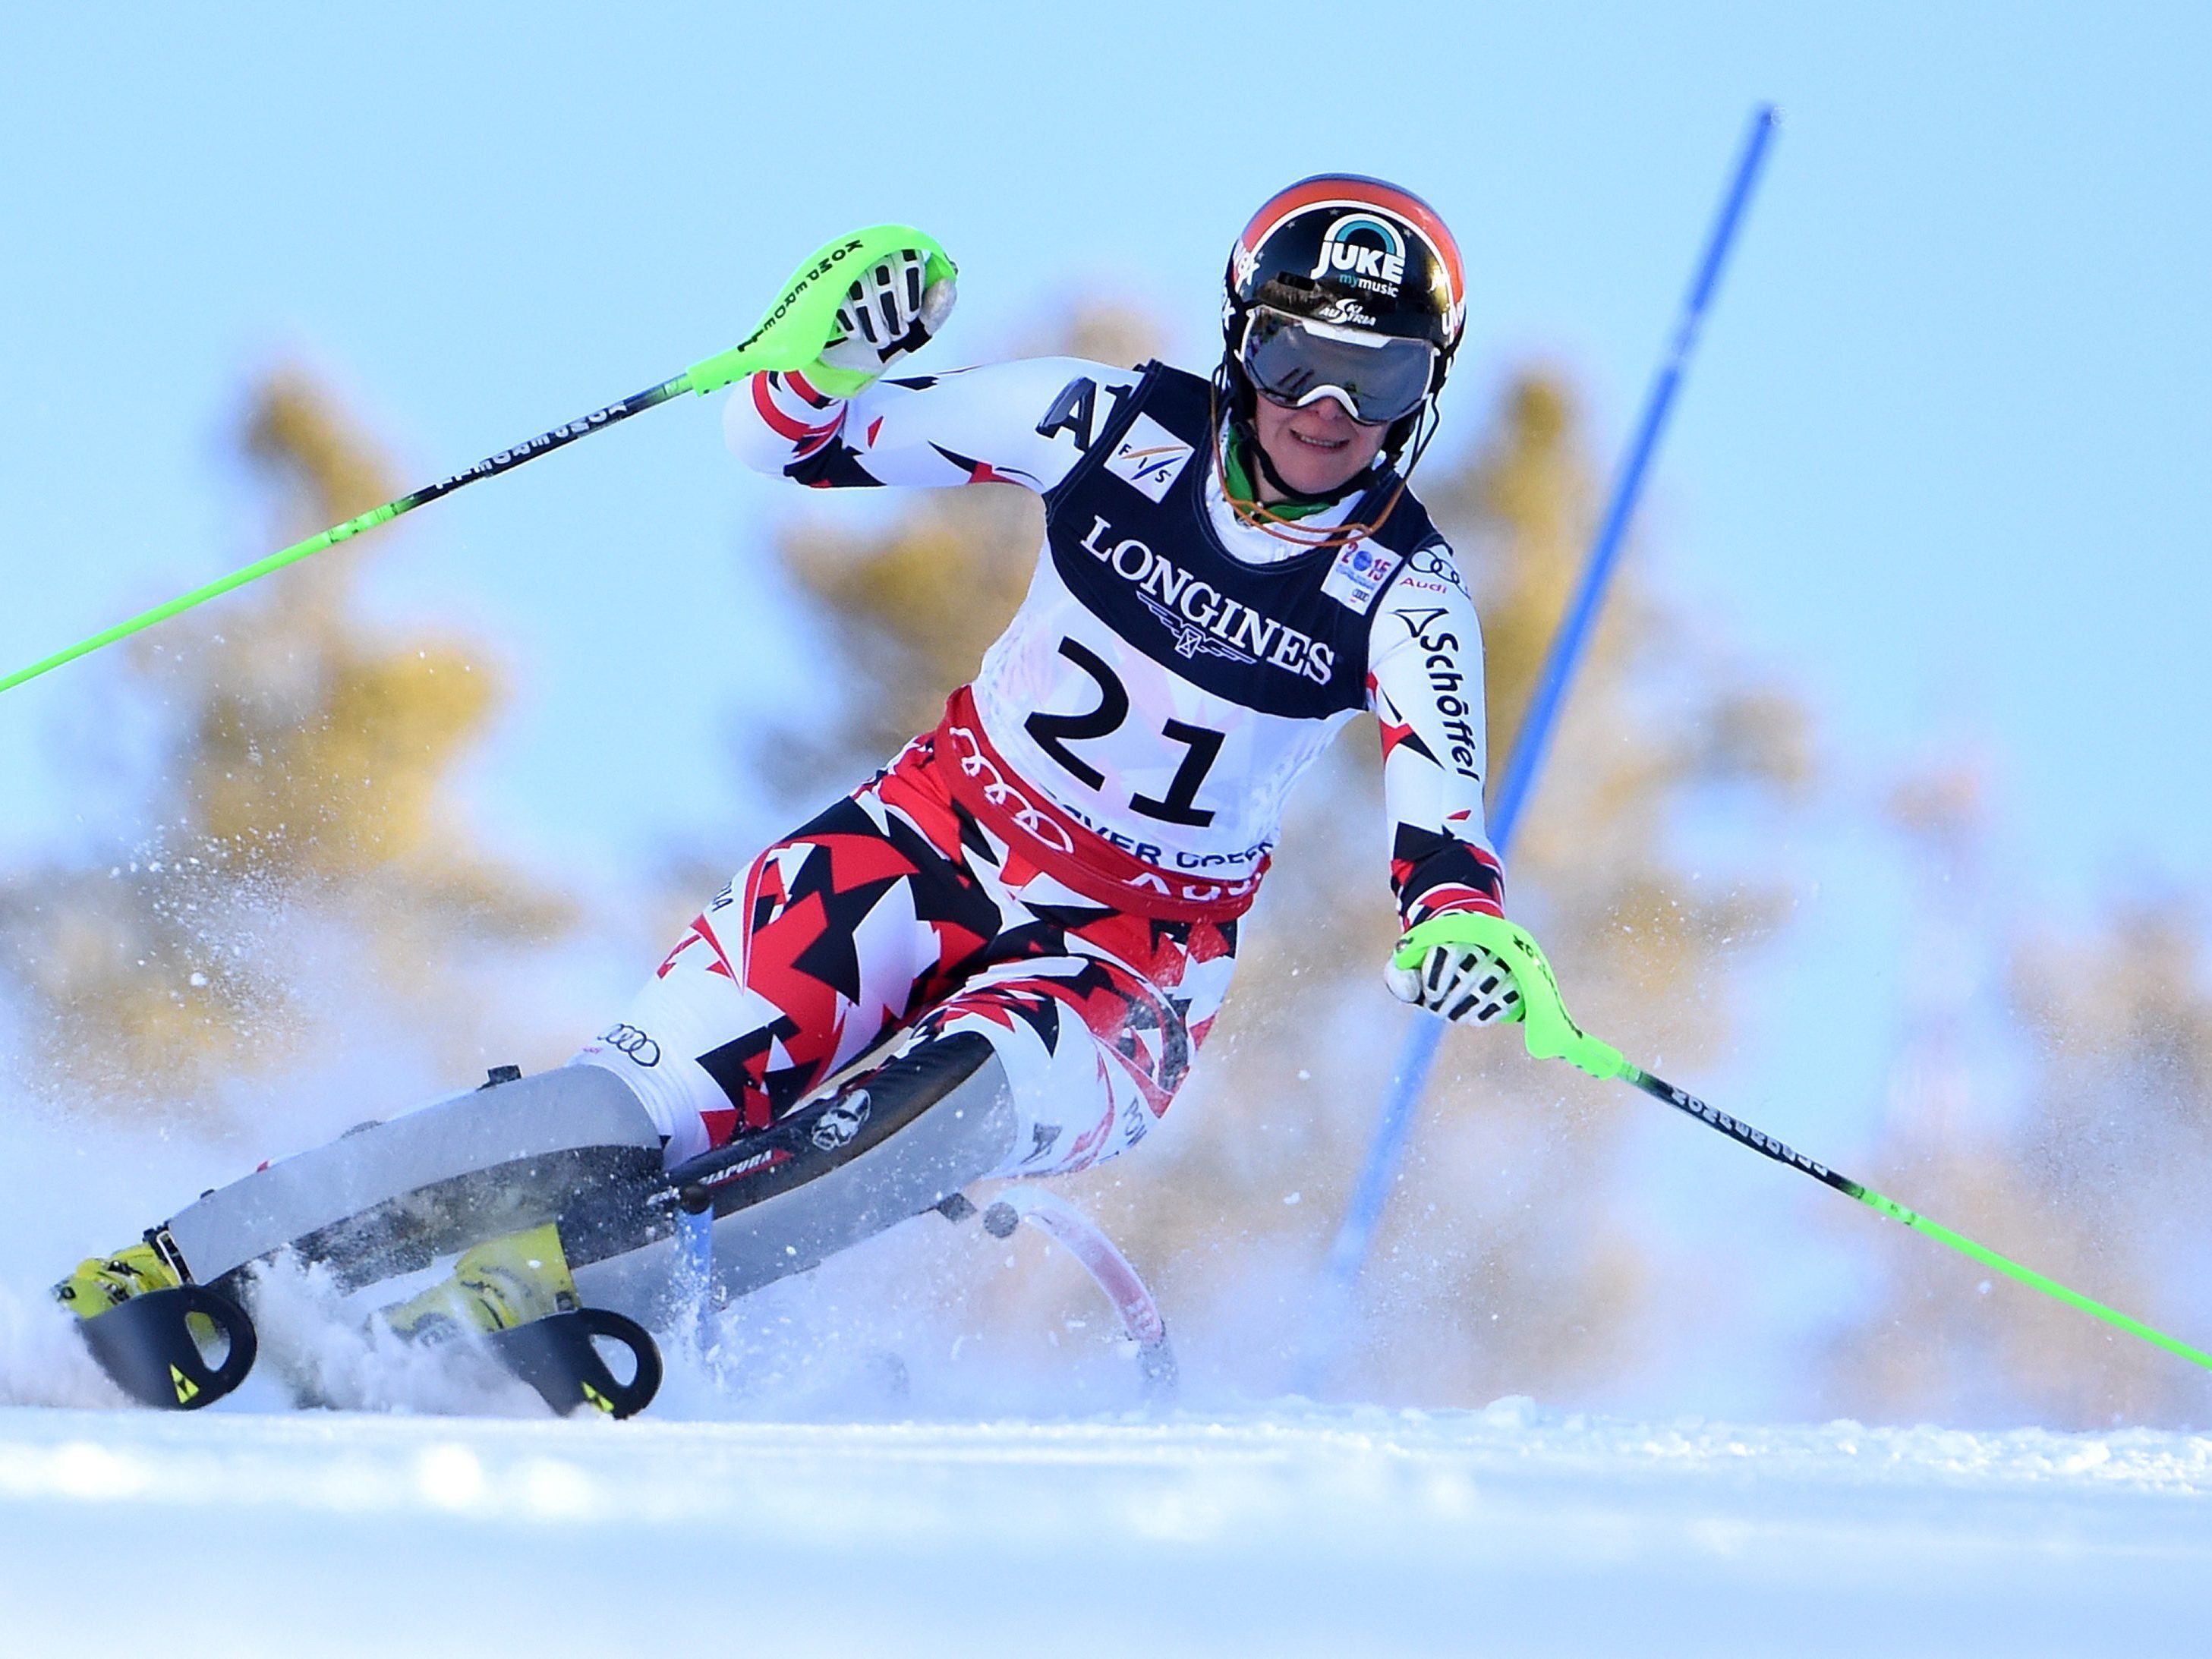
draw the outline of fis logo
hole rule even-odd
[[[1177,439],[1148,416],[1139,413],[1104,464],[1107,470],[1127,481],[1152,501],[1160,503],[1194,453],[1193,447]]]
[[[1372,213],[1355,212],[1340,216],[1330,224],[1323,238],[1317,264],[1309,276],[1318,281],[1339,274],[1363,286],[1375,287],[1395,295],[1405,277],[1405,242],[1398,228]]]

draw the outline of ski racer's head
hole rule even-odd
[[[1379,459],[1395,464],[1431,414],[1463,328],[1465,283],[1456,242],[1435,211],[1409,191],[1353,173],[1304,179],[1273,196],[1253,216],[1233,246],[1224,279],[1224,353],[1220,375],[1233,428],[1243,446],[1255,452],[1255,481],[1270,497],[1324,498],[1348,492]]]

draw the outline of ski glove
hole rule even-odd
[[[836,398],[851,398],[875,380],[892,362],[917,350],[939,331],[955,307],[957,284],[951,276],[927,282],[926,254],[916,250],[899,250],[879,260],[850,286],[835,316],[839,335],[823,349],[817,364],[804,371],[821,392]]]
[[[1417,926],[1402,937],[1384,977],[1394,995],[1456,1023],[1483,1024],[1520,1020],[1524,1013],[1521,992],[1507,962],[1461,926],[1471,918],[1457,914],[1435,917]]]
[[[1431,917],[1407,931],[1393,957],[1391,988],[1395,994],[1455,1019],[1520,1022],[1529,1056],[1537,1059],[1563,1059],[1599,1080],[1639,1076],[1618,1049],[1583,1032],[1565,1011],[1554,975],[1540,949],[1525,930],[1504,918],[1475,911]],[[1440,990],[1431,992],[1431,971],[1438,951],[1444,953],[1447,967],[1433,975]],[[1468,964],[1461,973],[1452,966],[1479,954],[1487,961],[1488,969]],[[1493,971],[1503,970],[1505,979],[1484,989]],[[1412,990],[1401,989],[1401,974],[1409,977]],[[1460,987],[1459,1001],[1451,1000],[1453,987]],[[1494,1003],[1497,1012],[1481,1012]]]

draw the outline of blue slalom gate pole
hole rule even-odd
[[[1568,684],[1587,643],[1651,460],[1778,124],[1774,105],[1758,106],[1737,163],[1642,412],[1579,586],[1548,651],[1535,692],[1498,791],[1492,826],[1496,848],[1504,856],[1542,765]],[[1325,1376],[1389,1198],[1446,1022],[1416,1011],[1401,1047],[1373,1140],[1326,1263],[1316,1317],[1297,1386],[1310,1395]]]

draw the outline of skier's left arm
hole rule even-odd
[[[1380,723],[1392,884],[1402,932],[1399,953],[1421,949],[1413,966],[1389,966],[1385,977],[1394,994],[1451,1019],[1480,1023],[1516,1016],[1519,995],[1502,960],[1468,935],[1468,916],[1502,917],[1504,878],[1484,823],[1483,790],[1487,767],[1483,653],[1479,617],[1447,548],[1438,542],[1418,553],[1385,592],[1374,617],[1370,641],[1369,702]]]

